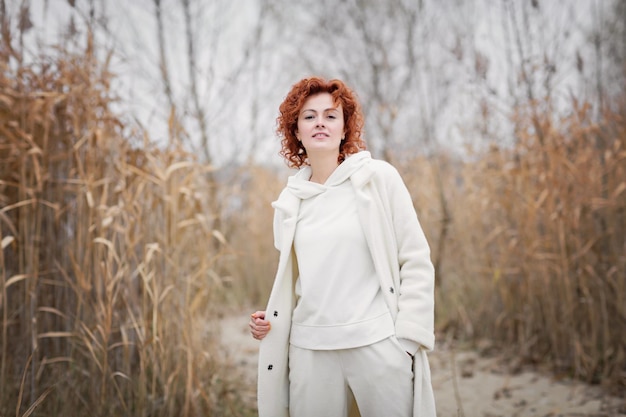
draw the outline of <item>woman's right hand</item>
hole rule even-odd
[[[257,311],[253,313],[252,312],[249,324],[250,330],[252,335],[255,339],[260,340],[264,338],[271,329],[271,325],[269,321],[265,320],[265,311]]]

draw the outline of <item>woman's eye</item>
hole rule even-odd
[[[332,119],[336,119],[336,116],[331,114],[327,116],[329,117],[328,118]]]
[[[310,120],[313,119],[313,116],[311,115],[308,115],[304,116],[305,121],[306,120]]]

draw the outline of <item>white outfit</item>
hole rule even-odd
[[[428,245],[415,213],[409,193],[396,170],[385,162],[371,159],[369,152],[361,152],[347,158],[341,165],[350,166],[349,182],[353,188],[358,216],[373,263],[381,294],[393,322],[395,337],[384,339],[390,341],[406,339],[421,347],[414,358],[413,416],[436,416],[426,350],[434,348],[434,273]],[[295,177],[290,177],[288,185],[273,205],[275,209],[274,228],[275,245],[280,252],[277,274],[266,310],[266,318],[271,321],[272,329],[261,342],[259,354],[258,408],[260,417],[289,417],[289,350],[290,332],[303,323],[292,323],[292,315],[296,302],[296,279],[299,275],[293,249],[297,223],[301,206],[297,181],[310,178],[310,167],[304,167]],[[370,395],[382,389],[374,379],[369,384]],[[321,315],[314,320],[325,320]]]

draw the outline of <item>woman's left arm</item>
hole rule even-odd
[[[400,272],[400,285],[398,301],[398,315],[396,321],[396,336],[401,342],[406,341],[405,346],[416,343],[431,351],[434,347],[434,268],[430,256],[430,248],[417,216],[409,191],[397,170],[393,166],[387,176],[387,188],[392,220],[398,252],[398,260]]]

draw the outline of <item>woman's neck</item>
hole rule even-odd
[[[309,162],[311,167],[311,172],[312,174],[309,180],[316,183],[324,184],[337,167],[339,165],[338,160],[338,155],[319,158],[309,158]]]

